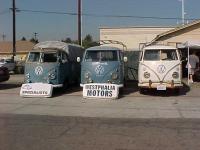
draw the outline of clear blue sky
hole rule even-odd
[[[181,2],[178,0],[82,0],[83,5],[82,8],[84,14],[96,14],[101,16],[106,15],[115,15],[135,16],[150,17],[173,18],[181,18]],[[23,12],[17,12],[16,21],[17,40],[21,39],[23,36],[29,39],[33,37],[35,31],[38,33],[38,37],[40,41],[49,40],[60,40],[69,37],[73,39],[77,39],[77,16],[62,14],[49,14],[37,13]],[[95,40],[99,40],[99,27],[106,27],[139,26],[176,26],[177,22],[181,23],[181,20],[154,19],[136,18],[113,18],[99,17],[83,16],[83,37],[87,34],[91,34]],[[38,10],[60,12],[67,12],[77,13],[77,0],[16,0],[16,8],[23,10]],[[6,36],[6,40],[12,40],[12,13],[9,9],[12,5],[12,0],[0,0],[0,41],[2,41],[2,34],[4,33]],[[200,0],[185,0],[185,4],[186,18],[200,18],[200,13],[199,8],[200,4]]]

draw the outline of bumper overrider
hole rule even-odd
[[[55,84],[57,85],[52,84],[52,87],[56,88],[63,87],[63,84]]]

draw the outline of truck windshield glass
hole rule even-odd
[[[42,54],[42,60],[43,58],[42,62],[57,62],[57,53],[55,52],[46,52]]]
[[[153,61],[151,60],[156,61],[161,61],[159,60],[166,61],[176,60],[178,59],[177,55],[176,50],[172,50],[168,49],[170,50],[146,50],[144,54],[144,60],[149,61]]]
[[[177,60],[178,59],[177,55],[176,50],[161,50],[161,60],[166,61],[164,60],[168,61],[173,60]]]
[[[57,62],[57,52],[41,52],[43,53],[39,52],[30,52],[28,58],[28,60],[26,61],[31,62]]]
[[[99,51],[87,51],[85,57],[85,61],[92,62],[107,61],[118,61],[118,58],[117,51],[107,50],[101,51],[97,50]]]
[[[28,60],[26,61],[31,62],[39,62],[40,56],[40,52],[30,52],[28,58]]]

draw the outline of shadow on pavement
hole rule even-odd
[[[138,92],[138,90],[137,81],[131,80],[130,81],[126,81],[126,83],[123,89],[122,87],[119,92],[119,99],[126,96],[127,95],[132,94],[136,92]]]
[[[9,83],[0,83],[0,90],[4,90],[16,88],[21,87],[21,84]]]
[[[69,94],[78,95],[82,96],[82,87],[79,86],[81,85],[70,85],[70,87],[65,88],[67,89],[59,88],[55,88],[53,91],[53,96],[51,97],[58,97],[66,94],[71,95]]]
[[[128,81],[125,87],[120,89],[119,94],[119,99],[125,97],[125,96],[133,94],[132,96],[151,96],[167,97],[174,96],[181,96],[185,95],[190,91],[190,87],[184,83],[183,84],[183,88],[179,89],[181,90],[168,89],[165,91],[158,91],[155,89],[146,89],[143,94],[139,94],[139,89],[137,85],[137,81]],[[59,88],[55,88],[53,92],[53,97],[56,97],[61,96],[66,94],[69,95],[78,96],[82,96],[82,87],[81,87],[78,85],[73,85],[65,89]]]
[[[174,96],[181,96],[188,95],[186,94],[190,91],[190,87],[184,83],[183,82],[183,87],[178,90],[179,89],[168,89],[165,91],[159,91],[155,89],[145,89],[142,94],[144,95],[155,96],[167,97]]]

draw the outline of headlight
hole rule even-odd
[[[90,83],[92,83],[93,82],[91,78],[89,78],[88,81]]]
[[[84,75],[86,79],[89,79],[89,75],[90,76],[88,72],[86,73],[84,74],[86,75]]]
[[[144,72],[144,78],[150,78],[150,73],[146,72]]]
[[[30,83],[30,74],[28,73],[26,74],[25,75],[25,81],[26,83]]]
[[[25,76],[27,79],[30,78],[30,74],[28,72]]]
[[[173,72],[172,77],[176,79],[179,78],[179,73],[177,72]]]
[[[118,74],[116,73],[112,73],[111,76],[112,79],[114,80],[118,79]]]

